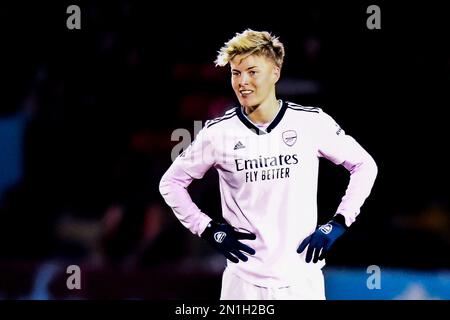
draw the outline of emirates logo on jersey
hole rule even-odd
[[[289,146],[293,146],[296,142],[297,140],[297,134],[295,130],[289,130],[282,133],[282,138],[285,143]]]
[[[216,232],[214,235],[214,238],[216,242],[221,243],[222,243],[226,236],[226,233],[221,231],[220,232]]]

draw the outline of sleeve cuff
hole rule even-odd
[[[346,217],[340,213],[336,213],[334,217],[333,218],[334,221],[340,224],[346,228],[344,229],[348,229],[350,225],[351,224],[347,224]]]

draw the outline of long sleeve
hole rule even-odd
[[[378,169],[374,160],[370,154],[353,138],[345,133],[334,121],[329,115],[322,113],[322,117],[319,143],[319,156],[324,157],[336,164],[343,165],[350,173],[350,180],[345,193],[336,211],[345,217],[346,225],[349,226],[353,223],[360,212],[360,209],[369,195],[376,179]]]
[[[199,133],[194,142],[179,156],[175,160],[162,177],[159,186],[160,193],[168,205],[169,205],[180,222],[194,234],[200,235],[211,220],[209,216],[202,212],[192,200],[187,189],[193,179],[200,179],[213,164],[213,154],[212,145],[207,137],[207,135],[204,128]]]

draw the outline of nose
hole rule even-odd
[[[240,78],[239,81],[239,85],[242,86],[248,85],[248,81],[249,77],[247,74],[248,73],[243,72],[245,73],[242,73]]]

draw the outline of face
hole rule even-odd
[[[275,98],[275,85],[279,78],[279,69],[272,60],[263,56],[253,55],[245,57],[245,55],[237,55],[230,63],[232,75],[232,87],[240,103],[244,107],[252,107],[261,105],[265,101],[271,98]]]

